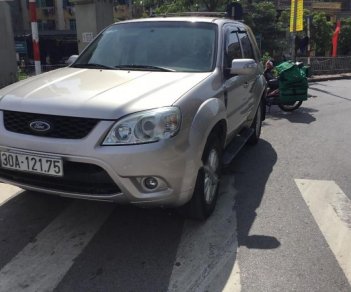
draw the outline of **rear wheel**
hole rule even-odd
[[[249,138],[248,143],[252,145],[257,144],[259,140],[261,132],[262,121],[263,115],[263,110],[265,110],[262,106],[262,101],[260,101],[255,117],[251,127],[254,131],[251,137]]]
[[[295,101],[297,102],[293,102],[288,104],[278,104],[279,107],[284,111],[289,112],[297,109],[302,105],[302,101]]]
[[[212,213],[215,207],[217,199],[219,186],[221,166],[222,151],[222,147],[219,136],[215,133],[212,133],[209,137],[202,157],[203,165],[198,172],[194,192],[191,200],[180,209],[182,214],[188,218],[200,220],[203,220],[209,217]]]

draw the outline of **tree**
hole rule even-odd
[[[213,12],[211,11],[216,11],[218,6],[224,5],[223,4],[224,0],[201,0],[201,1],[207,9],[207,10]]]
[[[164,4],[157,8],[156,11],[157,14],[174,13],[188,11],[190,10],[188,8],[190,4],[189,1],[185,0],[176,0],[174,1],[165,1]]]
[[[165,0],[162,5],[158,7],[159,8],[155,11],[158,13],[172,13],[190,11],[197,11],[200,6],[200,11],[224,11],[224,7],[227,2],[227,0]]]
[[[347,55],[351,54],[351,19],[342,19],[341,22],[341,28],[339,36],[338,47],[338,53],[342,55]]]
[[[277,27],[276,23],[277,13],[274,4],[269,1],[260,2],[262,1],[252,4],[252,10],[250,15],[246,15],[245,22],[251,26],[253,31],[255,35],[261,35],[261,50],[264,51],[273,52],[277,46],[276,47]]]
[[[328,21],[324,12],[315,12],[314,14],[313,12],[313,17],[311,27],[311,41],[312,47],[314,47],[316,54],[316,56],[325,56],[326,53],[330,51],[331,45],[331,40],[333,32],[332,25],[330,21]]]

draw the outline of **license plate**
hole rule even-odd
[[[32,155],[24,153],[18,153],[1,151],[0,154],[1,163],[1,167],[9,169],[43,174],[48,175],[59,176],[63,176],[63,166],[61,158],[53,157]]]

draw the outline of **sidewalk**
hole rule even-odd
[[[316,82],[332,80],[349,79],[351,79],[351,73],[340,73],[342,74],[338,74],[322,75],[314,75],[308,78],[308,82]]]

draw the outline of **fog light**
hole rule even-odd
[[[153,190],[153,189],[157,188],[158,184],[158,182],[156,178],[152,177],[148,177],[144,179],[144,186],[149,189]]]

